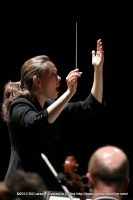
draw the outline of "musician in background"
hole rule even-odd
[[[70,155],[68,156],[67,156],[64,162],[63,166],[64,170],[64,174],[66,175],[66,184],[70,192],[75,193],[75,195],[80,197],[80,199],[84,200],[85,198],[84,191],[85,193],[84,184],[81,178],[80,174],[78,174],[79,164],[76,159],[75,156],[71,155]],[[79,196],[78,194],[79,192]]]
[[[119,147],[111,145],[106,145],[100,147],[94,151],[94,152],[91,156],[88,163],[88,171],[87,175],[89,182],[89,184],[93,187],[89,190],[92,194],[92,200],[117,200],[128,199],[130,198],[126,195],[128,194],[127,192],[130,180],[129,173],[130,169],[129,171],[130,165],[129,160],[125,152]]]

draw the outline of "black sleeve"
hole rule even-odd
[[[88,97],[83,101],[73,102],[68,103],[68,104],[63,111],[60,116],[61,117],[64,119],[79,119],[87,116],[96,112],[100,110],[104,107],[105,107],[105,104],[98,101],[97,100],[92,94],[91,92]]]
[[[48,122],[48,114],[46,109],[42,110],[43,111],[38,112],[32,103],[26,99],[22,98],[16,100],[11,104],[10,109],[10,117],[11,121],[12,121],[24,127],[36,130],[43,130],[49,126],[51,125]]]

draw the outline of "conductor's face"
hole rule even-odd
[[[46,68],[43,74],[40,79],[40,86],[39,86],[42,93],[45,97],[46,98],[56,99],[58,96],[59,92],[59,88],[61,79],[60,76],[58,76],[56,67],[55,66],[51,61],[48,61],[44,64],[46,64]]]

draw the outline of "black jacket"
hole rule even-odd
[[[48,100],[45,102],[44,109],[42,109],[38,101],[34,98],[31,99],[21,98],[16,99],[10,106],[8,121],[7,125],[8,125],[9,134],[11,143],[11,156],[8,171],[6,175],[5,180],[9,174],[17,168],[22,168],[26,171],[33,171],[39,173],[43,177],[47,184],[49,189],[51,189],[52,179],[48,175],[48,170],[41,156],[41,153],[44,153],[48,158],[57,171],[55,164],[57,161],[58,156],[56,154],[56,145],[60,136],[61,132],[61,125],[63,121],[83,118],[97,111],[103,107],[103,104],[99,103],[93,96],[94,95],[90,94],[85,101],[73,102],[68,103],[64,110],[62,112],[54,123],[50,124],[48,122],[48,114],[46,108],[54,102],[52,100]]]

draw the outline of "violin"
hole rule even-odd
[[[85,199],[85,195],[83,193],[85,192],[84,183],[80,175],[81,174],[78,174],[79,163],[78,163],[76,158],[74,156],[70,155],[71,156],[67,156],[65,160],[63,165],[64,169],[64,173],[66,176],[67,182],[67,186],[70,192],[77,194],[80,194],[80,199],[84,200]]]

